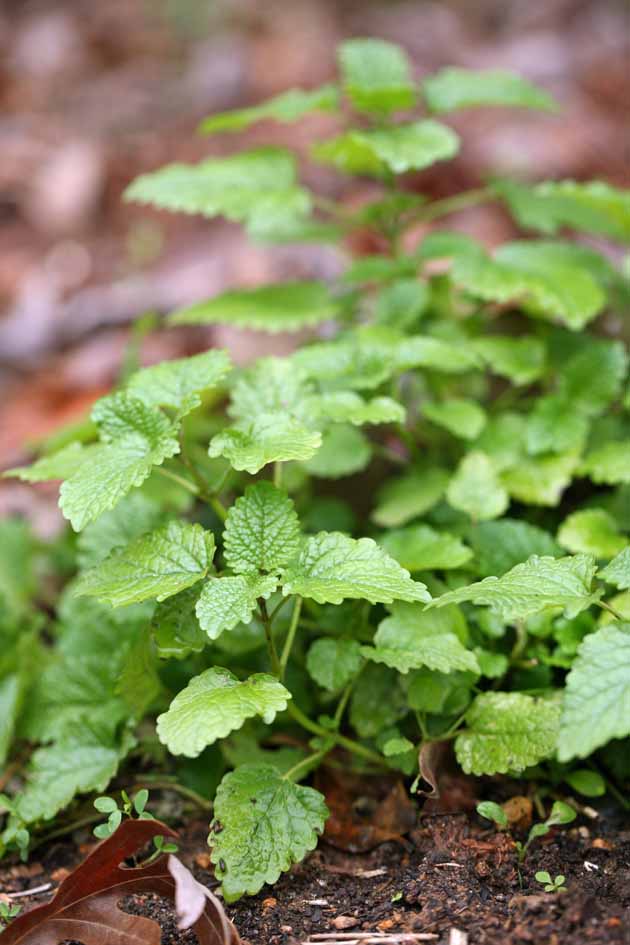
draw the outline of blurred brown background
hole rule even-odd
[[[129,338],[129,324],[143,312],[163,313],[237,284],[253,285],[269,279],[333,276],[342,266],[342,253],[325,246],[264,247],[248,244],[237,227],[221,222],[161,214],[120,202],[121,191],[136,174],[174,160],[191,161],[261,142],[293,145],[304,152],[310,139],[334,130],[334,118],[314,117],[292,126],[259,125],[245,134],[204,139],[194,133],[200,118],[214,111],[250,104],[295,85],[314,86],[333,76],[335,45],[344,37],[373,35],[401,43],[411,56],[418,78],[445,65],[514,69],[549,89],[563,105],[559,117],[521,111],[473,111],[453,121],[464,137],[462,157],[417,176],[417,189],[438,197],[477,183],[483,173],[500,170],[536,177],[602,178],[619,186],[630,187],[630,7],[626,0],[338,0],[0,0],[0,469],[25,458],[25,444],[36,442],[64,423],[78,420],[117,377]],[[156,332],[143,344],[143,360],[178,356],[213,343],[230,345],[239,360],[270,345],[268,340],[220,331]],[[0,485],[0,514],[27,512],[45,533],[56,519],[51,490],[8,481]],[[511,235],[510,223],[498,209],[471,210],[461,224],[490,245]],[[367,184],[346,182],[311,164],[303,177],[321,192],[350,202],[360,199]]]

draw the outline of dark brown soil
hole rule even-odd
[[[473,814],[425,815],[404,843],[385,842],[368,854],[346,854],[323,843],[307,862],[295,868],[274,886],[231,907],[230,912],[246,945],[301,945],[316,933],[344,930],[396,933],[409,932],[435,934],[434,945],[447,945],[452,928],[467,932],[470,945],[630,945],[630,826],[612,814],[553,833],[534,844],[519,876],[513,847],[508,837],[482,825]],[[58,870],[71,867],[83,856],[76,845],[69,841],[48,847],[34,867],[7,869],[0,879],[2,893],[35,887],[64,878]],[[154,897],[140,897],[125,903],[126,910],[156,918],[163,930],[162,945],[195,945],[194,934],[178,932],[170,905]],[[181,845],[182,855],[201,881],[214,884],[205,856],[206,823],[195,823],[185,829]],[[560,894],[545,893],[534,877],[535,871],[545,869],[552,875],[565,874],[568,891]],[[46,894],[18,900],[25,907],[44,901]]]

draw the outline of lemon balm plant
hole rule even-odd
[[[171,211],[226,217],[265,241],[329,240],[344,248],[352,231],[367,229],[379,237],[384,253],[350,260],[338,284],[304,281],[233,290],[170,315],[169,324],[221,324],[272,332],[310,331],[310,340],[285,358],[265,357],[245,369],[233,369],[227,352],[213,350],[139,370],[93,408],[90,428],[32,465],[10,472],[27,481],[61,479],[60,507],[77,535],[69,547],[77,565],[44,636],[34,613],[32,585],[2,619],[0,752],[14,761],[18,790],[2,797],[4,848],[27,848],[30,832],[56,816],[78,794],[103,791],[124,759],[158,740],[178,777],[215,794],[209,844],[226,899],[256,892],[314,847],[328,817],[324,796],[305,782],[320,763],[347,764],[367,773],[394,769],[414,777],[420,745],[450,739],[464,772],[522,774],[580,783],[578,759],[588,758],[616,794],[626,778],[630,719],[630,454],[623,274],[581,234],[620,243],[630,241],[630,194],[600,182],[494,180],[479,189],[430,203],[408,187],[408,175],[458,154],[460,138],[440,117],[463,108],[493,105],[554,111],[551,96],[515,75],[446,69],[417,85],[402,49],[379,40],[351,40],[339,52],[340,84],[288,92],[259,106],[208,118],[203,133],[236,132],[263,118],[290,123],[317,109],[337,115],[340,133],[312,144],[311,159],[378,184],[379,197],[355,211],[312,193],[300,181],[297,158],[288,150],[267,147],[160,169],[132,182],[126,198]],[[484,200],[499,202],[522,229],[522,237],[492,251],[447,226],[450,213]],[[420,221],[434,225],[414,246],[407,235]]]

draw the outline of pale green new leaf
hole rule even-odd
[[[234,571],[241,573],[276,570],[288,562],[298,551],[300,534],[299,522],[292,500],[284,493],[265,480],[247,487],[243,496],[239,498],[229,510],[224,531],[224,554],[227,562]]]
[[[29,466],[13,468],[2,473],[4,477],[16,477],[27,482],[39,482],[58,479],[66,479],[72,476],[85,461],[89,459],[99,447],[95,445],[86,446],[78,442],[73,442],[58,451],[41,457]]]
[[[273,765],[247,764],[226,775],[217,790],[214,807],[215,823],[222,826],[210,832],[211,860],[217,865],[216,874],[221,881],[223,896],[228,903],[245,894],[254,895],[267,883],[274,884],[281,874],[315,848],[329,813],[322,795],[312,788],[297,785],[282,776]]]
[[[204,586],[196,606],[196,613],[200,626],[213,641],[224,631],[232,629],[241,623],[248,624],[260,598],[267,599],[277,587],[277,578],[273,576],[239,575],[230,577],[212,578]]]
[[[565,762],[577,757],[584,758],[611,739],[624,737],[630,734],[630,623],[615,623],[586,636],[579,649],[577,658],[567,678],[558,747],[559,760]]]
[[[246,223],[253,232],[267,229],[276,224],[284,224],[306,215],[310,209],[310,196],[296,184],[295,158],[286,150],[273,148],[260,148],[223,158],[211,158],[195,165],[173,164],[140,176],[125,191],[125,199],[155,206],[162,209],[211,217],[221,215],[230,220]]]
[[[230,290],[203,302],[197,303],[172,314],[169,318],[170,325],[193,324],[225,324],[237,327],[273,333],[297,331],[336,318],[339,306],[323,282],[306,281],[271,284],[251,289]]]
[[[336,638],[324,637],[315,641],[310,648],[307,655],[306,666],[309,674],[314,681],[323,688],[333,692],[340,690],[356,676],[363,664],[360,644],[354,640],[342,637]]]
[[[306,470],[310,475],[322,478],[336,479],[355,474],[366,468],[372,457],[372,448],[369,441],[362,432],[354,426],[343,424],[334,424],[323,434],[321,446],[315,455],[304,464]]]
[[[486,692],[477,696],[466,715],[466,728],[455,740],[455,750],[458,761],[467,774],[484,775],[517,773],[553,755],[556,749],[561,709],[560,703],[553,699],[543,699],[516,692]]]
[[[470,528],[466,537],[475,554],[478,572],[482,576],[501,576],[518,564],[522,563],[532,555],[560,557],[563,553],[561,548],[550,534],[539,527],[522,520],[504,518],[496,521],[480,523]]]
[[[255,674],[242,682],[228,670],[220,667],[213,667],[194,677],[172,702],[167,712],[157,718],[157,731],[160,741],[167,746],[172,754],[197,757],[203,749],[242,726],[249,717],[260,716],[268,724],[272,723],[277,713],[285,710],[292,694],[274,677],[266,674]]]
[[[590,418],[599,415],[620,396],[624,379],[628,368],[628,355],[623,342],[587,337],[577,352],[561,368],[559,380],[559,389],[563,397],[577,410]]]
[[[336,391],[314,396],[306,402],[305,408],[315,423],[322,420],[338,423],[350,423],[354,425],[400,423],[404,422],[406,414],[405,408],[392,398],[385,396],[377,397],[366,401],[358,394],[353,391]]]
[[[572,513],[566,518],[559,527],[557,538],[559,544],[572,553],[583,553],[590,554],[597,558],[611,558],[620,552],[628,545],[628,540],[620,532],[614,518],[602,508],[589,508]]]
[[[580,466],[580,473],[587,476],[595,483],[611,485],[630,482],[630,442],[610,442],[594,449],[587,454]]]
[[[555,110],[556,104],[549,94],[518,75],[504,70],[477,71],[451,67],[446,68],[424,80],[422,87],[424,96],[431,110],[438,113],[449,112],[457,109],[481,106],[497,106],[520,107],[547,110]]]
[[[534,336],[511,337],[507,336],[488,336],[476,339],[472,343],[472,347],[482,358],[492,372],[509,379],[517,386],[526,385],[538,380],[545,370],[546,349],[544,343]]]
[[[340,46],[338,56],[344,90],[357,110],[362,112],[387,114],[396,110],[411,108],[415,103],[417,96],[407,56],[399,46],[380,39],[363,38],[346,41]]]
[[[491,576],[479,582],[446,593],[430,602],[429,607],[440,607],[454,603],[470,601],[478,605],[487,605],[507,622],[521,620],[549,608],[564,608],[568,615],[575,615],[595,600],[598,595],[591,592],[592,580],[596,570],[595,559],[586,553],[557,559],[550,557],[533,555],[527,561],[517,565],[501,577]]]
[[[283,581],[283,591],[284,595],[296,594],[313,599],[321,604],[326,603],[340,604],[344,599],[365,599],[373,603],[390,603],[394,600],[419,601],[429,601],[430,597],[424,584],[412,581],[408,572],[382,550],[373,540],[368,538],[352,539],[338,532],[322,532],[306,540],[297,558],[285,570]]]
[[[477,438],[486,424],[486,413],[476,402],[460,398],[453,398],[438,402],[427,402],[422,405],[421,409],[424,416],[433,423],[442,427],[458,437],[469,440]]]
[[[501,482],[511,497],[526,504],[546,506],[557,506],[564,491],[569,485],[579,462],[579,454],[574,451],[559,456],[551,455],[536,457],[519,456],[501,475]]]
[[[480,451],[472,451],[463,458],[448,486],[446,493],[447,500],[452,507],[466,513],[475,521],[483,521],[493,519],[502,515],[508,507],[509,498],[497,475],[492,462],[486,454]]]
[[[443,496],[449,481],[449,476],[446,470],[436,467],[423,470],[413,471],[401,477],[388,480],[378,493],[376,506],[372,514],[373,520],[382,527],[392,527],[403,525],[430,510]]]
[[[446,611],[426,612],[419,604],[397,603],[392,606],[392,615],[381,622],[374,638],[374,646],[361,646],[361,653],[370,660],[384,664],[406,675],[410,670],[424,667],[446,673],[458,670],[466,670],[478,674],[480,670],[475,654],[464,647],[455,631],[462,623],[461,615],[455,606]]]
[[[472,552],[459,538],[446,532],[439,532],[424,523],[390,531],[379,540],[385,551],[411,572],[416,571],[459,568],[470,560]]]
[[[381,176],[388,170],[396,174],[423,169],[438,161],[452,158],[459,151],[459,137],[449,128],[435,121],[428,120],[365,131],[351,130],[340,136],[314,145],[313,154],[318,161],[331,164],[346,173]]]
[[[273,462],[296,460],[306,460],[315,454],[322,442],[321,434],[310,430],[298,421],[285,413],[265,413],[256,417],[253,422],[239,427],[231,427],[214,436],[210,443],[208,452],[211,457],[224,456],[235,469],[255,474],[267,464]]]
[[[283,123],[293,123],[306,115],[316,111],[335,111],[338,105],[338,91],[334,85],[328,84],[312,90],[291,89],[255,106],[214,114],[203,120],[199,127],[201,133],[208,134],[240,131],[261,120],[271,119]]]
[[[564,180],[543,182],[531,187],[512,181],[502,181],[495,185],[497,191],[506,201],[511,211],[521,226],[537,230],[552,236],[564,227],[602,235],[622,241],[630,241],[630,190],[621,190],[601,181],[583,182]]]
[[[598,571],[598,576],[619,589],[622,590],[630,589],[630,547],[626,547],[617,554],[606,567]]]
[[[128,392],[150,406],[166,406],[178,409],[198,406],[201,402],[199,394],[204,391],[218,386],[230,370],[231,364],[228,354],[222,350],[211,350],[206,352],[186,358],[164,362],[138,371],[132,375],[127,385]]]
[[[180,521],[171,521],[168,525],[138,538],[122,549],[114,552],[100,564],[81,575],[75,586],[75,596],[92,596],[118,607],[150,599],[162,601],[192,585],[204,577],[211,567],[215,548],[214,536],[199,525]]]
[[[231,401],[227,411],[230,416],[243,422],[250,422],[261,414],[274,413],[286,413],[299,419],[303,420],[304,405],[315,392],[314,385],[299,365],[294,364],[293,358],[267,357],[258,360],[238,377],[233,387]]]

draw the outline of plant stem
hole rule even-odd
[[[195,805],[204,810],[212,810],[213,804],[197,792],[190,788],[176,781],[148,779],[135,783],[131,791],[135,792],[141,788],[145,788],[153,790],[170,790],[192,801]]]
[[[595,602],[600,608],[607,611],[613,615],[616,619],[623,622],[625,618],[614,608],[606,601],[599,600]]]
[[[468,190],[454,196],[435,201],[418,209],[413,218],[413,222],[428,222],[433,220],[485,202],[495,200],[496,196],[491,187],[482,187]]]
[[[181,476],[167,469],[158,466],[156,467],[159,474],[177,483],[195,496],[199,496],[199,488],[193,483]]]
[[[303,759],[283,774],[282,779],[296,781],[303,771],[309,771],[311,767],[315,766],[329,753],[330,749],[326,748]]]
[[[337,728],[338,728],[341,722],[344,712],[353,689],[355,680],[347,685],[337,706],[334,717],[334,721]]]
[[[181,461],[190,472],[197,486],[197,495],[210,506],[221,521],[225,523],[227,516],[227,511],[216,494],[209,491],[203,477],[188,454],[184,440],[183,435],[180,435],[180,451]]]
[[[375,752],[368,748],[338,733],[329,730],[308,718],[292,701],[287,707],[287,711],[297,723],[307,730],[315,734],[323,737],[330,738],[350,752],[360,756],[382,767],[384,764],[383,758]]]
[[[279,679],[282,678],[282,670],[275,643],[272,636],[271,623],[264,598],[259,598],[258,601],[260,614],[266,638],[268,651],[273,672]]]
[[[283,476],[282,463],[277,460],[274,464],[273,479],[273,483],[275,487],[279,489],[282,488],[282,480]]]
[[[280,660],[280,680],[284,677],[289,658],[294,641],[300,617],[302,606],[302,597],[297,596],[295,602],[290,625],[288,633],[285,641]]]

